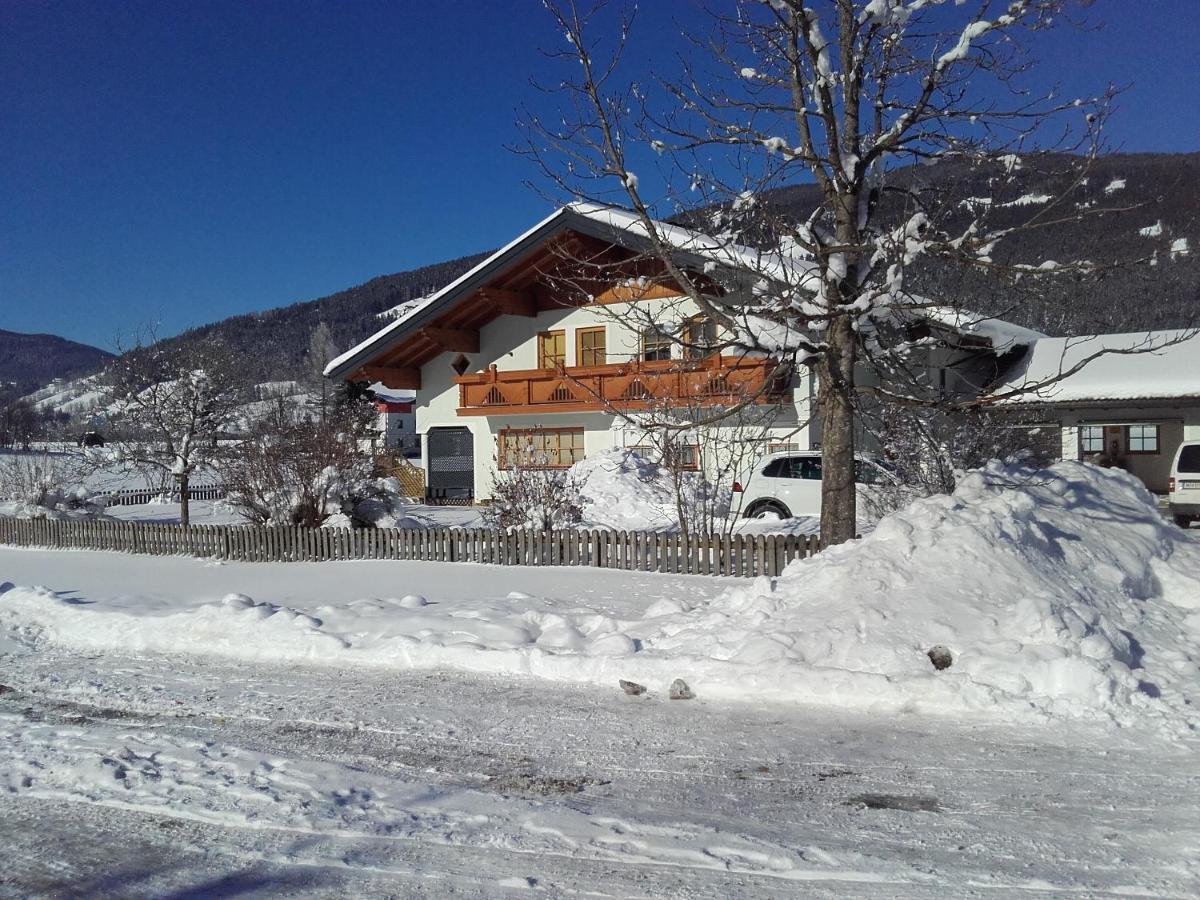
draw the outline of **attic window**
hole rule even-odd
[[[458,353],[451,362],[451,366],[458,375],[462,376],[470,367],[469,359],[463,353]]]

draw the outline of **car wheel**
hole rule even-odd
[[[753,503],[747,510],[745,514],[745,518],[759,518],[766,514],[770,513],[784,519],[793,517],[790,510],[780,502],[773,500],[761,500]]]
[[[1192,520],[1192,517],[1187,515],[1174,515],[1173,518],[1176,525],[1181,528],[1188,529]]]

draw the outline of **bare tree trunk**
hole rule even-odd
[[[189,475],[186,471],[179,475],[180,505],[180,522],[182,526],[186,527],[190,525],[190,494]]]
[[[831,321],[828,333],[829,350],[818,366],[818,407],[821,429],[822,467],[821,538],[822,546],[831,546],[854,538],[856,530],[855,451],[853,392],[854,388],[855,336],[850,317],[842,314]]]

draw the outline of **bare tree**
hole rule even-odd
[[[1094,277],[1104,266],[1095,260],[1022,258],[1020,235],[1113,211],[1102,204],[1080,206],[1069,198],[1098,155],[1114,91],[1090,97],[1066,97],[1036,82],[1028,46],[1034,33],[1071,24],[1072,0],[775,0],[721,3],[695,37],[677,75],[641,82],[624,76],[621,56],[634,24],[631,12],[607,20],[603,5],[582,13],[572,2],[546,4],[567,46],[550,54],[564,62],[564,78],[547,91],[560,101],[555,117],[526,114],[524,147],[557,191],[598,203],[620,202],[635,214],[647,262],[721,328],[727,346],[809,367],[816,375],[823,466],[821,530],[826,544],[853,538],[856,522],[855,459],[859,396],[932,409],[970,404],[921,379],[859,378],[882,361],[884,375],[916,363],[910,351],[978,330],[982,324],[961,295],[929,301],[921,293],[949,267],[964,268],[1007,290],[1011,307],[1041,293],[1053,279]],[[1062,189],[1052,196],[1010,197],[1017,170],[1032,165],[1055,167]],[[813,213],[801,218],[780,211],[776,189],[816,183]],[[980,199],[954,194],[955,170],[987,175],[991,193]],[[705,211],[682,218],[703,236],[660,223],[657,211],[698,207]],[[916,165],[936,161],[945,175],[940,186],[927,184]]]
[[[104,386],[110,405],[114,434],[109,443],[109,458],[158,478],[161,484],[177,483],[180,495],[181,525],[190,524],[190,485],[192,477],[209,466],[218,454],[217,439],[220,430],[230,423],[239,404],[245,399],[231,354],[215,341],[196,341],[166,348],[156,344],[136,348],[121,355],[106,371]]]
[[[319,527],[330,513],[353,512],[354,501],[373,473],[373,459],[362,448],[362,439],[370,423],[370,405],[346,400],[331,405],[329,411],[314,421],[309,410],[296,405],[290,398],[280,398],[267,413],[252,423],[246,438],[213,461],[229,489],[229,502],[249,520],[259,524],[281,524]]]
[[[305,385],[312,394],[315,402],[318,406],[320,420],[324,421],[330,402],[330,382],[324,375],[324,370],[329,361],[337,355],[337,348],[330,329],[326,322],[321,321],[313,330],[310,335],[305,368]]]

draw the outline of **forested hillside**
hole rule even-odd
[[[1200,153],[1183,154],[1117,154],[1096,159],[1082,182],[1078,180],[1079,159],[1059,155],[998,160],[994,165],[976,169],[953,161],[894,172],[892,183],[917,195],[933,217],[952,234],[960,233],[978,214],[986,212],[986,229],[993,232],[1033,222],[1036,227],[1021,229],[998,241],[991,255],[997,264],[1088,259],[1097,268],[1093,275],[1075,280],[1030,278],[1014,285],[990,272],[933,266],[921,260],[906,273],[906,287],[915,294],[998,316],[1053,335],[1185,327],[1200,323]],[[804,185],[779,191],[765,198],[785,221],[804,221],[819,202],[817,186]],[[700,228],[706,214],[700,211],[680,218]],[[880,197],[887,221],[887,207],[893,194]]]
[[[0,330],[0,389],[17,394],[29,392],[57,378],[68,379],[94,372],[114,356],[101,349],[49,334],[26,334]]]
[[[997,243],[996,261],[1089,258],[1100,270],[1099,276],[1051,288],[1033,279],[1017,288],[982,274],[931,268],[915,269],[909,275],[909,288],[931,298],[953,298],[961,304],[1054,334],[1178,327],[1195,323],[1200,297],[1200,153],[1114,155],[1098,159],[1085,182],[1071,187],[1066,157],[1032,157],[979,172],[951,162],[897,172],[897,182],[915,190],[952,225],[965,223],[972,212],[985,205],[990,211],[989,228],[1004,227],[1036,215],[1045,226]],[[438,289],[481,260],[481,253],[375,279],[333,295],[264,312],[228,318],[166,340],[167,345],[213,335],[234,349],[245,366],[245,375],[255,382],[302,378],[310,373],[309,338],[321,322],[328,324],[334,348],[340,353],[387,323],[379,315],[394,306]],[[768,200],[789,217],[806,218],[816,202],[815,186],[799,186],[774,193]],[[26,354],[1,371],[20,372],[41,384],[63,371],[59,362],[44,370],[36,365],[59,354],[41,351]],[[106,356],[93,348],[84,348],[70,358],[73,372],[93,371]],[[1081,212],[1089,213],[1082,221],[1068,221]],[[700,219],[699,213],[680,217],[684,221]],[[496,235],[498,244],[512,236]]]

